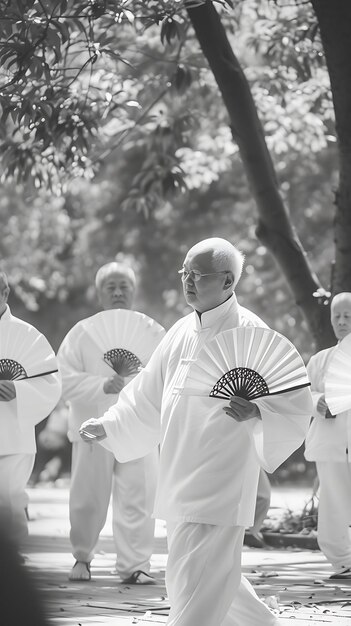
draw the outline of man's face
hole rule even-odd
[[[190,250],[187,255],[184,261],[183,266],[186,271],[194,270],[203,274],[213,274],[209,276],[202,276],[199,281],[195,281],[188,275],[183,282],[183,291],[186,302],[195,310],[202,313],[218,306],[228,299],[233,290],[232,286],[228,280],[230,272],[226,273],[213,273],[217,271],[213,264],[211,251],[198,253],[195,251]]]
[[[118,309],[131,309],[133,302],[135,289],[134,285],[128,276],[119,272],[113,272],[107,276],[97,291],[100,304],[103,310]]]
[[[332,305],[331,312],[331,322],[335,335],[338,340],[342,339],[351,332],[351,300],[342,300]]]

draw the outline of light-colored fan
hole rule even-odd
[[[17,380],[25,378],[33,378],[50,374],[58,371],[55,356],[50,346],[42,334],[33,327],[25,324],[8,324],[0,329],[0,380]]]
[[[325,378],[325,399],[332,415],[351,409],[351,333],[341,340],[335,349],[330,359]]]
[[[275,331],[266,328],[254,327],[239,327],[219,334],[202,349],[197,359],[190,367],[182,393],[188,395],[209,396],[215,398],[227,399],[233,396],[240,396],[249,400],[302,388],[310,385],[303,361],[296,349],[290,341]]]
[[[84,320],[83,325],[86,332],[96,345],[98,355],[115,371],[125,377],[135,375],[147,363],[153,352],[165,334],[164,328],[154,320],[146,315],[139,312],[122,309],[113,309],[98,313]]]

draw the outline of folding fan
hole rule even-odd
[[[55,356],[50,346],[44,337],[34,327],[20,324],[7,324],[1,327],[0,336],[0,380],[17,380],[25,378],[33,378],[46,375],[58,371]]]
[[[146,315],[138,312],[122,309],[105,310],[83,321],[83,326],[86,332],[96,345],[98,355],[115,371],[121,375],[126,377],[135,375],[146,364],[165,333],[164,328],[154,320]]]
[[[249,400],[253,400],[260,397],[277,394],[302,388],[310,385],[303,361],[296,349],[290,341],[275,331],[266,328],[254,327],[240,327],[222,332],[209,342],[201,351],[197,359],[190,367],[182,393],[189,395],[209,396],[215,398],[228,399],[233,396],[239,396]]]
[[[331,413],[335,415],[346,410],[351,409],[351,333],[341,340],[335,349],[330,359],[325,378],[325,399]]]

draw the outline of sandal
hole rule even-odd
[[[156,582],[155,578],[151,576],[151,575],[141,570],[137,570],[134,572],[127,578],[122,581],[122,584],[130,584],[147,585],[156,584]]]
[[[351,568],[349,568],[339,573],[336,573],[330,576],[329,575],[329,579],[351,579]]]

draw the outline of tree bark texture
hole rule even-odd
[[[207,0],[202,6],[187,9],[198,40],[216,80],[229,116],[232,135],[238,146],[250,187],[256,202],[259,217],[257,235],[261,242],[270,250],[284,274],[298,306],[302,309],[318,349],[329,346],[335,341],[331,332],[328,307],[318,298],[312,296],[321,286],[317,277],[312,271],[301,243],[293,227],[279,191],[273,164],[266,143],[263,130],[249,86],[243,71],[232,49],[219,16],[211,1]]]
[[[343,291],[351,291],[351,0],[311,0],[319,24],[331,85],[335,116],[339,156],[339,183],[335,198],[336,211],[335,216],[335,263],[332,288],[333,293],[339,293]]]

